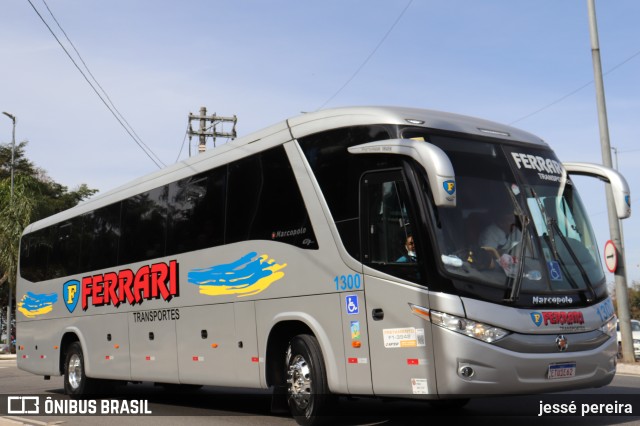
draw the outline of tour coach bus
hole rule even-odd
[[[339,395],[412,398],[461,405],[474,395],[551,392],[602,386],[611,382],[616,370],[616,321],[592,228],[569,173],[598,176],[611,184],[620,218],[630,215],[627,181],[614,171],[594,164],[561,163],[547,143],[527,132],[488,121],[436,111],[391,107],[355,107],[324,110],[292,118],[154,173],[28,226],[21,239],[17,299],[19,368],[42,376],[64,375],[65,391],[73,396],[92,392],[113,380],[273,389],[274,402],[286,403],[299,423],[315,423]]]

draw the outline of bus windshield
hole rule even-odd
[[[543,147],[535,148],[430,135],[428,141],[443,149],[451,159],[456,175],[458,202],[457,208],[439,208],[432,214],[442,265],[453,278],[453,283],[461,293],[470,293],[472,297],[527,306],[564,297],[563,304],[583,304],[606,296],[604,276],[593,231],[577,192],[552,151]]]

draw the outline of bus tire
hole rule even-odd
[[[82,348],[80,342],[76,341],[76,342],[71,343],[66,353],[66,357],[64,366],[64,386],[65,394],[73,396],[79,396],[88,394],[93,391],[93,380],[87,377],[85,371],[85,363]]]
[[[305,426],[321,424],[328,420],[327,415],[329,414],[332,398],[329,392],[324,361],[317,339],[312,335],[302,334],[291,339],[286,353],[285,366],[285,372],[287,391],[287,400],[290,411],[297,423]]]

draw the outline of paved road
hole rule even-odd
[[[460,421],[471,421],[475,425],[491,425],[516,422],[520,425],[558,424],[563,426],[574,425],[640,425],[640,375],[624,374],[620,372],[610,386],[598,389],[564,394],[473,399],[465,408],[454,411],[441,411],[423,403],[400,401],[382,402],[376,399],[342,399],[330,424],[338,426],[380,424],[389,425],[424,425],[428,419],[436,417],[461,417]],[[118,397],[127,401],[144,400],[153,414],[142,416],[31,416],[27,415],[0,417],[0,426],[43,425],[62,424],[66,425],[113,426],[168,426],[187,424],[191,426],[208,425],[295,425],[294,420],[287,415],[273,415],[270,410],[270,395],[266,392],[247,392],[206,386],[198,391],[173,393],[146,383],[119,388]],[[43,399],[49,396],[69,401],[63,394],[62,377],[53,377],[48,381],[17,369],[14,360],[0,360],[0,385],[3,399],[10,395],[40,395]],[[598,416],[591,415],[581,416],[580,412],[582,405],[606,403],[611,405],[615,400],[621,405],[632,407],[633,416],[612,415]],[[546,404],[575,402],[578,412],[574,415],[539,417],[541,400]]]

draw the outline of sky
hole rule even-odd
[[[187,116],[205,106],[210,114],[238,117],[238,137],[306,112],[325,108],[360,105],[396,105],[454,112],[509,124],[538,135],[552,146],[560,160],[603,163],[586,0],[394,0],[253,1],[245,0],[109,0],[5,0],[0,7],[0,109],[17,116],[16,141],[27,140],[26,156],[54,180],[72,189],[83,183],[103,193],[159,168],[137,143],[147,145],[162,163],[169,165],[188,157]],[[625,176],[631,188],[632,210],[640,199],[640,69],[640,3],[636,0],[596,1],[596,13],[613,165]],[[578,177],[575,181],[591,217],[601,253],[610,234],[603,183]],[[627,283],[640,280],[640,212],[623,222]],[[43,22],[43,18],[90,81],[92,74],[123,118],[137,137],[129,135],[82,75]],[[0,115],[0,143],[11,143],[12,120]]]

